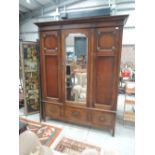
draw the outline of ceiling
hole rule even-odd
[[[83,10],[81,9],[85,9],[100,8],[107,7],[110,1],[111,5],[113,3],[118,5],[117,10],[119,9],[122,10],[133,9],[133,6],[134,0],[91,0],[93,1],[89,0],[19,0],[19,14],[20,20],[21,22],[26,20],[27,19],[34,18],[38,17],[39,18],[47,16],[48,18],[49,14],[50,13],[56,11],[56,8],[58,8],[61,13],[66,7],[68,12],[70,6],[77,6],[74,4],[79,4],[79,3],[83,4],[78,9]],[[77,9],[78,8],[73,7],[73,9],[77,11]],[[91,2],[91,6],[90,4]]]
[[[64,5],[70,5],[77,2],[84,1],[84,0],[19,0],[19,14],[21,15],[32,12],[33,11],[46,8],[49,7],[56,7],[54,8]],[[29,1],[29,3],[27,2]]]
[[[20,14],[30,12],[37,9],[41,8],[47,5],[47,4],[50,5],[55,5],[59,4],[61,0],[19,0],[19,9],[20,13],[19,11]]]
[[[78,4],[76,3],[87,1],[87,0],[19,0],[19,15],[20,21],[23,21],[30,18],[39,17],[49,13],[51,13],[51,12],[56,10],[56,8],[62,8],[67,7],[74,4]],[[29,3],[27,2],[29,1]]]

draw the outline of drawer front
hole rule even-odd
[[[53,104],[49,103],[46,103],[45,105],[45,109],[46,113],[45,111],[46,115],[47,116],[54,118],[60,118],[61,116],[61,107],[58,105]]]
[[[110,113],[98,111],[93,111],[92,114],[92,121],[91,119],[93,126],[99,127],[103,128],[102,127],[104,128],[105,127],[112,127],[114,125],[115,121],[115,113]]]
[[[67,121],[70,121],[74,123],[85,124],[87,123],[87,111],[84,109],[76,108],[66,107],[65,110],[65,119],[66,117]]]

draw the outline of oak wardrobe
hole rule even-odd
[[[42,92],[41,103],[42,110],[41,113],[41,117],[46,121],[46,117],[67,122],[99,128],[109,129],[114,137],[115,131],[115,125],[117,105],[117,97],[118,93],[119,77],[121,53],[122,41],[123,27],[129,15],[122,15],[120,16],[105,16],[63,20],[40,23],[34,23],[39,27],[40,41],[40,59],[41,81],[41,94]]]

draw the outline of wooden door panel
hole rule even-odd
[[[94,46],[95,44],[94,61],[94,86],[95,90],[94,91],[94,102],[97,106],[97,104],[108,106],[111,107],[114,102],[114,89],[116,80],[115,80],[117,75],[116,74],[116,67],[114,67],[118,65],[116,64],[117,60],[117,50],[119,34],[119,28],[117,27],[111,27],[107,28],[100,28],[96,29],[96,33],[95,37],[96,37]]]
[[[98,57],[96,63],[96,103],[100,104],[104,104],[107,105],[111,104],[112,100],[112,93],[113,85],[113,81],[114,75],[113,77],[114,69],[114,58],[112,57]]]
[[[58,98],[58,60],[57,56],[46,56],[45,60],[46,68],[46,86],[47,96],[49,97]]]
[[[41,69],[43,74],[42,77],[42,83],[43,93],[42,93],[44,98],[52,99],[56,100],[60,99],[61,94],[60,93],[61,85],[60,87],[61,81],[60,76],[61,78],[60,64],[61,63],[60,58],[60,36],[58,31],[48,31],[46,32],[42,32],[41,35]]]

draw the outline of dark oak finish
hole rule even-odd
[[[45,66],[46,74],[46,84],[47,86],[46,85],[47,96],[50,97],[58,98],[58,60],[56,59],[59,59],[55,56],[46,56],[45,58],[45,62],[46,68]]]
[[[111,113],[109,113],[98,111],[93,110],[92,113],[92,121],[93,125],[97,126],[98,127],[105,126],[111,128],[113,126],[113,122],[115,115]]]
[[[72,107],[66,106],[65,111],[65,115],[64,115],[67,121],[74,123],[77,122],[75,123],[86,125],[87,123],[87,111],[86,110],[82,108]]]
[[[41,54],[41,65],[40,63],[41,71],[42,95],[43,113],[42,118],[51,117],[51,118],[69,122],[84,125],[100,128],[107,128],[111,130],[114,137],[115,129],[116,112],[117,102],[118,88],[121,51],[123,27],[127,19],[128,15],[122,15],[120,16],[111,16],[97,17],[65,20],[40,23],[36,23],[39,27],[40,36]],[[88,40],[87,45],[88,45],[87,62],[87,95],[86,104],[79,103],[75,103],[66,100],[65,77],[66,70],[65,67],[65,39],[69,33],[82,33],[86,36]]]
[[[112,102],[112,94],[111,96],[113,88],[114,74],[113,76],[114,70],[114,58],[112,57],[99,57],[101,56],[97,57],[96,62],[96,78],[95,83],[96,81],[96,88],[95,86],[96,92],[96,102],[94,103],[103,104],[110,105]]]
[[[61,106],[53,104],[48,103],[46,104],[45,105],[46,116],[49,116],[53,118],[61,118]]]

